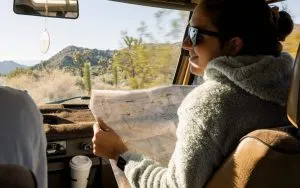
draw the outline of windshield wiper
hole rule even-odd
[[[90,98],[90,96],[76,96],[78,97],[74,97],[60,100],[49,102],[45,103],[48,104],[60,104],[65,102],[68,101],[80,98],[82,100],[89,100]]]

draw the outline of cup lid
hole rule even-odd
[[[91,168],[92,164],[92,162],[89,157],[88,157],[81,155],[77,155],[79,156],[74,156],[70,161],[70,165],[72,168],[81,169],[87,169]]]

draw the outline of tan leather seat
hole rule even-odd
[[[19,165],[11,164],[0,164],[0,187],[3,188],[35,188],[37,187],[37,183],[36,182],[35,177],[32,172],[25,168]]]
[[[291,126],[287,127],[274,129],[264,129],[255,131],[242,138],[237,148],[216,173],[212,177],[206,186],[209,188],[240,188],[244,187],[251,188],[285,188],[300,187],[299,175],[298,172],[300,168],[300,142],[297,138],[298,130]]]
[[[289,188],[300,187],[300,181],[298,172],[300,168],[300,130],[298,129],[300,124],[300,95],[299,91],[300,81],[300,45],[299,43],[298,54],[295,63],[294,71],[287,106],[288,117],[291,123],[291,126],[274,129],[265,129],[253,131],[241,139],[239,145],[215,173],[211,177],[206,186],[208,188],[262,188]]]

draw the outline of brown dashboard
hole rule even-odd
[[[69,162],[72,157],[78,155],[83,155],[87,156],[91,159],[93,164],[90,173],[88,187],[117,187],[115,179],[113,175],[111,167],[107,161],[93,155],[92,142],[94,117],[86,104],[48,104],[38,106],[44,118],[44,127],[47,139],[47,148],[48,174],[48,187],[51,188],[70,187],[70,173]]]

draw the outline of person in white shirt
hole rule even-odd
[[[7,87],[0,87],[0,125],[1,129],[0,134],[0,164],[16,164],[21,165],[31,170],[36,177],[38,188],[47,188],[47,169],[46,146],[47,142],[43,127],[43,121],[41,113],[32,99],[26,92]]]

